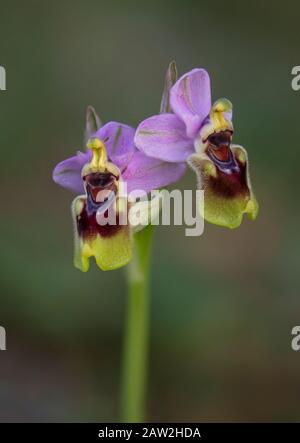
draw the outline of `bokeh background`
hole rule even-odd
[[[94,267],[84,275],[72,266],[73,241],[69,206],[74,195],[54,185],[50,174],[55,164],[81,147],[86,105],[93,104],[103,121],[116,120],[136,126],[140,120],[158,111],[165,70],[170,60],[175,59],[181,74],[195,67],[206,67],[210,72],[214,99],[225,96],[234,102],[235,141],[247,147],[251,162],[251,177],[260,206],[260,215],[255,223],[245,220],[238,230],[231,231],[206,224],[204,235],[198,238],[185,237],[183,227],[160,227],[156,230],[152,269],[152,287],[151,346],[148,415],[148,421],[300,421],[300,354],[291,350],[291,328],[300,324],[300,289],[299,268],[300,252],[298,178],[300,93],[291,89],[291,68],[300,64],[299,2],[180,1],[51,1],[1,1],[0,32],[0,63],[7,70],[7,91],[0,93],[1,194],[0,323],[7,331],[7,352],[0,352],[0,421],[117,421],[122,337],[126,298],[124,269],[105,274]],[[195,176],[189,171],[180,184],[183,189],[194,189]]]

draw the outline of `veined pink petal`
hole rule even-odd
[[[110,122],[106,124],[95,133],[94,136],[100,138],[105,144],[107,151],[108,156],[111,162],[115,164],[122,170],[127,166],[131,159],[136,149],[133,142],[135,130],[131,127],[127,125],[121,123],[115,122]]]
[[[127,184],[127,191],[128,193],[134,190],[141,190],[146,192],[166,186],[179,180],[185,172],[186,167],[186,163],[170,163],[158,159],[150,158],[141,152],[136,152],[133,157],[129,165],[123,174],[122,178]]]
[[[189,155],[193,153],[193,141],[186,136],[184,123],[174,114],[161,114],[149,118],[145,120],[138,126],[134,140],[137,147],[140,150],[150,157],[155,158],[169,162],[184,162]]]
[[[83,182],[81,176],[81,171],[83,167],[86,163],[90,161],[91,156],[90,152],[83,153],[79,152],[74,156],[69,158],[57,164],[53,172],[53,179],[57,184],[78,194],[84,193],[84,189]]]
[[[195,69],[182,76],[172,87],[170,95],[171,107],[174,112],[186,125],[186,135],[193,139],[198,132],[203,121],[210,111],[211,105],[211,94],[210,79],[206,70],[202,69]]]

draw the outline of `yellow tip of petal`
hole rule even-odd
[[[213,104],[212,109],[213,112],[227,112],[232,110],[232,104],[229,100],[225,98],[220,98],[222,99],[219,99]]]
[[[89,172],[105,172],[108,161],[107,156],[106,147],[103,141],[98,138],[90,138],[87,143],[87,148],[92,151],[92,158],[90,162],[83,168],[83,175]]]
[[[232,104],[228,99],[224,98],[221,99],[217,100],[213,105],[211,109],[210,115],[211,121],[215,131],[219,131],[227,129],[232,129],[232,125],[231,122],[227,121],[222,113],[226,112],[230,112],[232,109]]]
[[[244,212],[247,213],[249,219],[251,220],[255,220],[258,214],[259,208],[259,206],[257,201],[253,196],[249,201]]]
[[[92,138],[88,140],[87,144],[87,148],[92,150],[97,149],[105,149],[105,146],[103,142],[98,138]]]

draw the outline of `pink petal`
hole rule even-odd
[[[123,179],[127,184],[127,191],[128,193],[134,190],[141,190],[146,192],[166,186],[179,180],[185,172],[186,167],[185,163],[169,163],[158,159],[150,158],[141,152],[136,152],[133,157],[129,165],[123,174]]]
[[[210,79],[206,70],[202,69],[193,69],[193,70],[182,76],[176,83],[171,90],[170,98],[172,110],[185,123],[187,136],[193,139],[199,130],[202,123],[205,118],[209,114],[211,106],[211,96]]]
[[[193,141],[186,137],[184,124],[175,114],[161,114],[149,118],[145,120],[138,126],[134,140],[137,147],[140,150],[150,157],[155,158],[169,162],[184,162],[189,155],[193,153]]]

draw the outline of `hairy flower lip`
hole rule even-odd
[[[83,238],[91,240],[96,238],[100,232],[102,237],[110,237],[114,235],[120,228],[119,223],[113,224],[107,224],[103,226],[98,222],[99,218],[104,214],[105,214],[112,202],[115,194],[112,194],[113,198],[107,201],[100,205],[95,206],[91,212],[89,205],[89,201],[87,200],[82,209],[76,220],[76,223],[78,230],[79,235]]]

